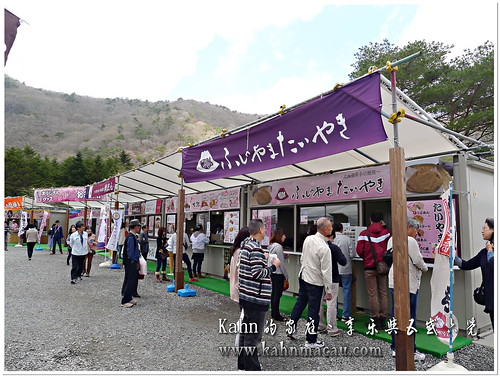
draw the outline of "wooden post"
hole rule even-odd
[[[69,215],[69,209],[66,210],[65,229],[65,233],[63,234],[63,238],[62,242],[64,243],[64,237],[68,238],[67,237],[69,233],[69,220],[70,222]],[[54,248],[53,250],[55,250]]]
[[[175,293],[180,289],[184,288],[184,273],[182,269],[183,246],[184,232],[184,213],[185,195],[185,191],[182,187],[178,192],[177,224],[176,225],[176,245],[172,246],[176,248],[175,273],[174,277],[175,281]]]
[[[87,199],[85,199],[84,206],[85,206],[84,209],[84,215],[83,222],[86,227],[87,225],[87,210],[88,212],[87,203]]]
[[[414,371],[414,360],[413,337],[406,334],[406,327],[410,324],[409,277],[407,226],[407,216],[405,174],[405,162],[404,149],[399,147],[390,149],[391,206],[392,218],[392,229],[394,262],[393,266],[394,278],[394,304],[396,323],[399,330],[396,335],[395,343],[396,359],[396,371]]]

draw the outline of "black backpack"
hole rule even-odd
[[[383,260],[387,265],[390,268],[392,266],[393,262],[393,249],[391,248],[387,250],[386,251],[383,256]]]

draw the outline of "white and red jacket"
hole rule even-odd
[[[387,249],[387,243],[391,236],[389,230],[378,223],[372,223],[367,229],[370,235],[371,241],[376,254],[377,260],[381,261],[384,254]],[[363,259],[363,265],[365,270],[372,270],[376,269],[374,260],[366,230],[365,230],[360,233],[358,239],[356,249],[357,254]]]

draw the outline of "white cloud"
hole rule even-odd
[[[331,90],[335,84],[334,79],[334,74],[310,71],[301,77],[295,76],[281,78],[271,87],[262,89],[252,93],[232,93],[231,95],[215,97],[208,100],[212,103],[222,104],[233,110],[249,113],[269,114],[274,113],[280,110],[280,106],[284,104],[288,107],[290,107],[316,95]],[[313,67],[315,63],[310,63],[309,66]]]
[[[449,45],[453,44],[455,47],[451,54],[454,56],[461,55],[464,49],[472,49],[488,40],[493,41],[496,46],[497,34],[497,3],[492,1],[448,3],[450,2],[431,1],[433,2],[425,2],[420,4],[411,24],[403,30],[397,43],[400,46],[412,41],[424,39],[428,42],[435,41],[439,41]]]
[[[196,72],[198,53],[209,45],[217,35],[232,42],[228,55],[221,57],[218,71],[226,76],[237,73],[255,32],[270,26],[282,27],[297,19],[308,20],[323,8],[322,3],[309,4],[299,1],[255,1],[251,3],[243,3],[226,0],[180,2],[145,0],[118,0],[75,2],[56,0],[45,2],[34,0],[12,1],[6,7],[20,17],[28,21],[30,25],[22,24],[7,64],[6,73],[32,86],[65,92],[104,97],[125,97],[155,100],[168,98],[168,94],[183,78]]]

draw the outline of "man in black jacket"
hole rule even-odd
[[[327,307],[327,323],[324,322],[324,306],[321,305],[319,314],[320,318],[320,322],[318,327],[318,331],[323,332],[323,331],[328,333],[328,335],[335,336],[339,335],[341,331],[337,326],[337,302],[339,287],[340,275],[338,269],[338,264],[345,267],[347,261],[341,249],[337,245],[333,244],[333,239],[336,237],[334,231],[327,239],[327,243],[330,248],[332,259],[332,299],[326,301]]]

